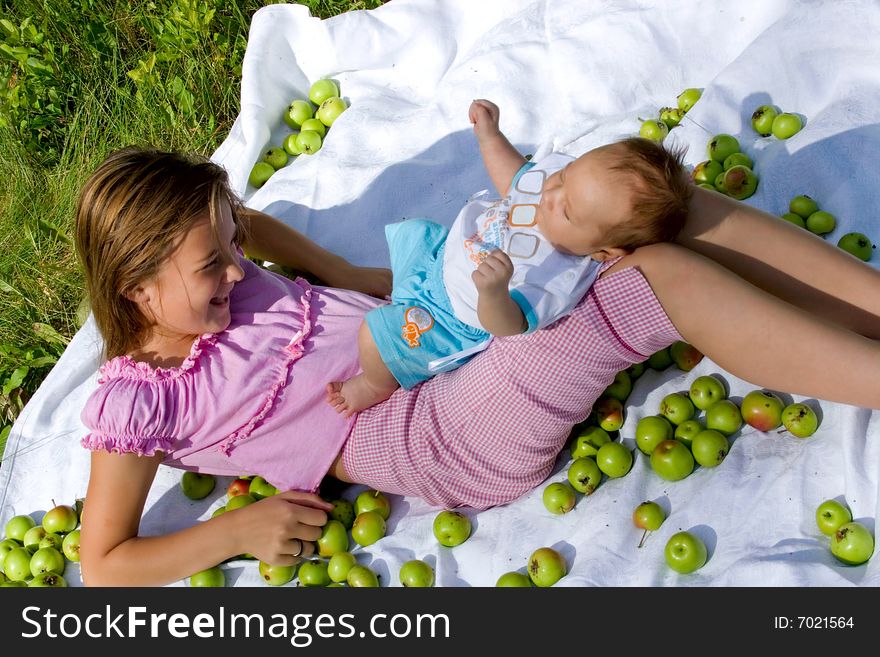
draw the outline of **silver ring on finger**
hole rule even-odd
[[[293,539],[296,540],[299,545],[299,547],[296,553],[291,556],[295,557],[298,557],[302,555],[304,547],[303,541],[299,539]]]

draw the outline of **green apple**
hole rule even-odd
[[[514,571],[510,571],[501,575],[496,582],[495,587],[520,587],[531,588],[532,584],[531,579],[525,574]]]
[[[261,159],[271,165],[276,171],[284,166],[288,163],[289,157],[287,153],[283,147],[278,146],[276,147],[272,147],[263,152]]]
[[[709,158],[722,164],[726,158],[733,154],[741,151],[739,143],[737,139],[731,135],[722,133],[713,136],[707,144],[707,154]]]
[[[303,130],[296,136],[296,147],[300,150],[301,154],[310,155],[321,149],[322,141],[320,134],[312,130]]]
[[[53,571],[48,571],[35,577],[28,583],[28,587],[40,588],[42,587],[63,588],[68,586],[66,581],[61,574],[59,574]]]
[[[568,484],[560,482],[556,482],[548,485],[543,492],[543,503],[546,509],[552,513],[560,515],[568,512],[575,507],[576,497],[574,490]]]
[[[331,581],[328,572],[328,566],[327,562],[317,559],[311,559],[300,564],[298,575],[300,584],[305,587],[326,587]]]
[[[806,225],[805,221],[802,217],[797,214],[790,212],[780,214],[780,218],[796,225],[802,228],[806,229]]]
[[[58,574],[63,574],[65,567],[65,561],[63,555],[56,548],[42,548],[35,551],[30,559],[29,566],[31,573],[34,577],[47,572],[54,572]]]
[[[681,574],[689,574],[699,569],[706,563],[708,554],[706,546],[700,538],[690,532],[682,531],[671,536],[666,545],[664,552],[666,561],[670,568]]]
[[[320,79],[311,85],[308,96],[310,101],[315,105],[319,106],[327,99],[334,96],[339,96],[339,88],[336,82],[330,79]]]
[[[740,406],[740,411],[744,422],[760,431],[767,432],[777,428],[782,424],[782,412],[785,406],[784,402],[774,393],[764,390],[753,390],[746,394]]]
[[[376,542],[385,536],[386,532],[386,525],[385,520],[379,512],[370,510],[363,512],[357,515],[352,525],[351,532],[353,540],[359,545],[364,546],[368,546]]]
[[[529,558],[527,569],[529,577],[534,585],[538,587],[551,587],[567,574],[567,566],[561,554],[552,548],[548,547],[543,547],[534,551]]]
[[[31,578],[32,574],[30,569],[31,553],[27,548],[21,547],[16,547],[9,551],[6,555],[3,563],[4,573],[9,580],[16,581],[24,581]]]
[[[211,515],[211,518],[214,518],[226,512],[226,508],[225,505],[220,507],[219,507],[214,510]]]
[[[789,211],[798,215],[804,219],[808,218],[810,215],[819,210],[817,202],[808,195],[798,195],[791,200],[789,206]]]
[[[3,571],[4,567],[4,561],[7,554],[14,549],[23,546],[20,542],[10,538],[0,541],[0,571]]]
[[[351,568],[357,565],[356,559],[352,552],[344,551],[342,552],[336,552],[330,559],[328,563],[328,575],[332,582],[340,583],[346,581],[349,572]]]
[[[379,587],[378,577],[375,572],[363,565],[355,565],[350,568],[346,580],[349,587]]]
[[[672,358],[668,347],[659,350],[649,356],[649,358],[645,361],[648,367],[655,370],[660,371],[664,370],[673,364]]]
[[[281,586],[291,581],[294,577],[297,568],[296,564],[288,566],[284,566],[272,565],[260,560],[258,568],[259,573],[264,582],[272,586]]]
[[[816,522],[819,529],[825,536],[833,536],[841,526],[852,521],[852,516],[849,509],[835,500],[829,499],[820,504],[816,510]]]
[[[712,184],[717,177],[723,173],[723,168],[722,163],[711,159],[702,162],[696,165],[692,173],[692,179],[697,183],[703,183]]]
[[[8,581],[5,575],[0,570],[0,586]]]
[[[831,538],[831,552],[840,561],[849,565],[859,565],[868,561],[872,556],[874,549],[874,539],[872,533],[863,525],[857,522],[848,522],[841,526]]]
[[[702,93],[701,89],[695,88],[687,88],[677,96],[677,103],[679,108],[685,112],[689,111],[700,98]]]
[[[41,540],[47,533],[45,529],[42,526],[38,525],[29,529],[25,534],[22,540],[23,546],[34,551],[38,548],[38,545]]]
[[[635,380],[641,376],[644,372],[646,366],[644,362],[638,362],[640,363],[635,363],[629,366],[626,371],[629,373],[631,380]]]
[[[681,370],[687,372],[691,371],[703,358],[703,353],[688,343],[681,341],[677,341],[668,347],[670,357],[675,365]]]
[[[307,101],[298,99],[291,102],[286,109],[283,117],[284,121],[291,129],[298,130],[304,121],[313,118],[315,110],[314,106]]]
[[[28,584],[24,581],[17,581],[7,580],[0,583],[0,588],[21,588],[28,587]]]
[[[389,518],[391,511],[390,501],[383,493],[377,490],[367,490],[362,492],[356,497],[354,505],[355,516],[367,511],[375,511],[379,513],[385,521]]]
[[[214,489],[216,481],[212,475],[189,471],[185,471],[181,477],[180,483],[181,489],[185,496],[192,500],[199,500],[208,496]]]
[[[338,552],[348,551],[349,547],[349,540],[347,530],[343,523],[337,520],[329,519],[322,529],[322,534],[317,540],[318,555],[322,557],[331,557]]]
[[[818,417],[813,409],[809,406],[803,403],[793,403],[784,408],[782,414],[782,422],[785,428],[793,435],[800,438],[805,438],[813,435],[818,428],[819,424]]]
[[[674,428],[671,422],[665,417],[659,415],[642,417],[637,423],[635,433],[636,446],[645,454],[650,455],[656,446],[661,442],[672,438],[674,433]]]
[[[42,548],[51,547],[61,551],[62,548],[63,537],[61,535],[52,533],[46,533],[39,541],[37,545],[37,549]]]
[[[276,495],[279,491],[276,487],[260,476],[255,476],[250,482],[248,489],[248,494],[258,500],[260,500],[270,496]]]
[[[695,413],[695,408],[693,403],[687,395],[678,392],[674,392],[665,396],[661,402],[659,409],[659,413],[674,426],[692,418]],[[670,427],[670,437],[674,429]]]
[[[404,563],[401,567],[399,573],[399,578],[403,587],[414,588],[427,588],[433,586],[435,577],[433,568],[425,562],[417,559],[413,559]]]
[[[685,111],[679,108],[665,107],[660,109],[660,120],[664,122],[670,130],[679,125],[685,114]]]
[[[592,494],[601,482],[602,474],[595,460],[589,457],[582,457],[574,460],[568,470],[567,477],[569,482],[573,488],[584,495],[588,495]]]
[[[695,379],[692,383],[689,389],[689,396],[696,408],[704,411],[719,401],[727,398],[727,393],[724,385],[720,380],[713,376],[709,375],[703,375]]]
[[[78,517],[75,509],[71,505],[60,504],[48,511],[44,516],[42,520],[42,526],[48,532],[60,534],[64,534],[68,533],[76,528],[78,524]]]
[[[596,457],[596,461],[597,465],[602,472],[610,478],[620,478],[627,474],[631,469],[633,462],[633,455],[623,444],[616,442],[610,442],[600,447]]]
[[[263,186],[275,172],[275,170],[269,163],[262,161],[258,161],[253,167],[249,175],[248,180],[249,184],[255,188],[259,188]]]
[[[319,120],[315,118],[307,119],[301,126],[301,131],[306,131],[311,130],[316,132],[320,135],[323,140],[326,134],[326,125]]]
[[[803,126],[801,118],[797,115],[792,113],[779,113],[773,120],[771,130],[772,134],[777,138],[782,140],[790,138],[801,130]]]
[[[593,425],[584,428],[576,435],[571,444],[570,450],[572,458],[576,459],[589,456],[595,456],[601,446],[611,441],[609,434],[603,428]]]
[[[694,437],[699,433],[705,429],[705,428],[699,419],[691,419],[681,423],[675,429],[674,434],[674,438],[688,447],[691,447]]]
[[[190,576],[189,581],[189,586],[202,588],[217,587],[225,587],[225,574],[220,566],[216,566],[197,572]]]
[[[875,247],[867,236],[858,232],[851,232],[842,236],[838,241],[837,246],[855,256],[863,261],[870,261],[873,251]]]
[[[302,154],[298,146],[296,141],[299,134],[299,131],[287,135],[282,143],[282,147],[289,156],[294,157]]]
[[[470,536],[472,528],[471,522],[469,518],[461,512],[449,510],[443,510],[435,516],[433,523],[433,532],[440,544],[449,547],[455,547],[465,542]]]
[[[727,194],[724,185],[724,172],[718,175],[713,183],[716,191]]]
[[[612,397],[624,404],[632,390],[632,381],[630,375],[625,369],[616,373],[613,382],[609,384],[602,394],[608,396]]]
[[[78,523],[81,523],[84,511],[85,498],[77,498],[73,506],[77,514]]]
[[[725,159],[723,165],[723,170],[726,171],[734,166],[741,165],[753,170],[754,162],[747,154],[740,152],[732,154]]]
[[[717,192],[719,190],[713,185],[715,184],[705,183],[699,183],[698,182],[697,187],[711,191]]]
[[[617,399],[612,397],[603,395],[598,398],[593,408],[593,412],[599,426],[606,431],[616,431],[620,429],[624,422],[624,411],[622,403]]]
[[[761,105],[752,113],[751,120],[752,127],[761,137],[766,137],[771,135],[773,122],[780,112],[772,105]]]
[[[347,109],[348,105],[344,100],[337,96],[333,96],[324,100],[324,101],[318,109],[315,115],[317,119],[321,121],[325,126],[330,127],[341,114]]]
[[[716,467],[723,461],[729,451],[729,443],[727,439],[723,434],[716,430],[710,429],[706,429],[695,436],[692,442],[691,449],[692,454],[695,461],[704,467]]]
[[[650,460],[652,468],[659,476],[668,481],[678,481],[690,475],[694,467],[694,459],[688,447],[676,440],[672,439],[663,441],[657,445],[651,454]]]
[[[723,179],[723,184],[725,192],[728,196],[738,200],[743,200],[753,195],[757,188],[758,182],[758,178],[749,167],[741,165],[735,165],[725,171]]]
[[[225,508],[227,512],[235,510],[254,503],[258,500],[248,494],[234,496],[228,500]]]
[[[332,500],[333,510],[328,513],[329,518],[340,521],[349,530],[352,526],[356,515],[353,504],[347,500],[339,498],[339,499]]]
[[[724,399],[716,402],[706,410],[705,415],[706,425],[707,429],[713,429],[720,432],[726,436],[732,435],[742,427],[743,421],[740,409],[734,402],[729,399]]]
[[[80,562],[80,530],[78,529],[67,534],[63,539],[61,545],[62,552],[67,559],[72,562]]]
[[[836,219],[831,213],[820,210],[811,214],[805,221],[807,229],[817,235],[823,235],[832,232],[836,226]]]
[[[668,134],[669,128],[666,123],[658,119],[644,120],[640,127],[639,135],[643,138],[658,142],[662,142]]]

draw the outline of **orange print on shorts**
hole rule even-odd
[[[402,327],[402,337],[407,343],[410,348],[421,347],[419,336],[432,328],[434,324],[433,318],[427,310],[417,306],[408,307],[404,312],[404,323]]]

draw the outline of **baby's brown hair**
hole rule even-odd
[[[205,157],[132,146],[112,152],[98,167],[82,188],[76,212],[75,240],[77,253],[85,276],[86,288],[95,322],[105,342],[104,357],[110,359],[127,353],[142,345],[148,336],[151,325],[136,303],[126,296],[140,283],[155,277],[164,260],[173,253],[197,217],[208,213],[216,239],[220,202],[229,202],[239,238],[243,227],[239,218],[242,208],[240,200],[230,188],[226,171]]]

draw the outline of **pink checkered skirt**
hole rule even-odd
[[[549,476],[574,424],[585,420],[598,397],[613,380],[616,373],[681,339],[643,275],[636,268],[626,268],[598,280],[572,313],[545,329],[524,335],[496,338],[485,351],[457,370],[439,375],[407,391],[399,388],[389,400],[359,413],[342,452],[344,470],[354,480],[387,493],[418,496],[432,504],[446,507],[467,506],[480,509],[507,503],[540,485]]]

